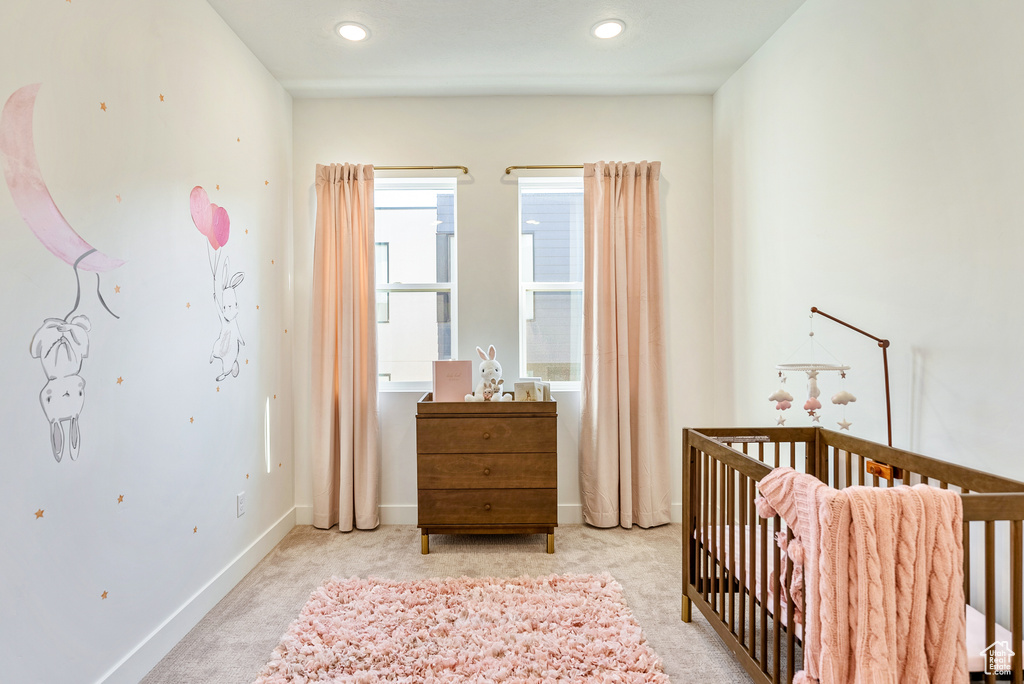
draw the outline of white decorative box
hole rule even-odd
[[[541,382],[535,381],[520,381],[515,383],[514,394],[515,401],[544,401],[544,389]]]

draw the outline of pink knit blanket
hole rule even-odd
[[[796,537],[788,547],[791,560],[803,563],[804,599],[804,668],[793,679],[794,684],[962,684],[968,681],[963,584],[962,505],[958,493],[922,485],[881,488],[853,486],[837,491],[809,475],[787,468],[776,468],[759,483],[758,511],[764,518],[778,513]]]

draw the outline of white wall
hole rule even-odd
[[[311,500],[308,417],[312,228],[315,216],[314,173],[316,163],[348,162],[381,165],[467,165],[472,173],[458,182],[458,358],[478,360],[474,347],[495,344],[507,378],[518,377],[517,259],[518,241],[517,175],[504,175],[506,165],[573,164],[602,160],[661,160],[671,358],[670,424],[674,503],[681,502],[681,427],[709,422],[712,414],[711,356],[712,288],[711,100],[710,96],[668,96],[664,97],[595,97],[421,98],[296,100],[294,107],[295,282],[296,505],[307,521]],[[415,404],[419,394],[385,394],[380,402],[383,443],[382,521],[415,523]],[[559,488],[560,521],[580,521],[578,474],[579,393],[559,393]]]
[[[82,272],[82,312],[91,319],[90,348],[79,375],[86,381],[79,459],[53,457],[39,394],[47,380],[39,361],[29,355],[29,342],[46,317],[64,317],[75,301],[74,269],[48,251],[24,222],[5,183],[0,182],[0,231],[4,263],[0,271],[0,656],[4,681],[137,681],[293,523],[289,327],[291,242],[291,99],[203,0],[94,0],[90,2],[5,1],[0,29],[0,105],[24,85],[40,83],[34,118],[34,144],[45,183],[68,223],[94,247],[127,263],[101,276],[101,293],[119,320],[101,309],[94,274]],[[230,214],[230,270],[246,274],[237,290],[243,347],[240,375],[218,383],[208,356],[220,332],[205,244],[190,217],[189,193],[198,184]],[[264,450],[264,407],[270,398],[272,443],[269,473]],[[235,494],[247,492],[247,513],[236,519]]]
[[[806,340],[808,309],[813,305],[890,341],[895,446],[1014,478],[1024,479],[1018,431],[1019,393],[1024,377],[1019,341],[1024,333],[1020,296],[1024,281],[1020,260],[1024,243],[1024,45],[1020,40],[1024,4],[1007,2],[809,0],[714,97],[716,348],[717,422],[767,424],[775,412],[766,397],[777,387],[773,369]],[[853,434],[885,442],[881,355],[872,341],[816,316],[816,340],[853,367],[847,386],[860,399],[849,411]],[[1003,597],[1010,584],[1001,561],[995,586]],[[974,603],[978,606],[983,572],[972,574]],[[1002,603],[996,617],[1006,625],[1008,604]],[[1005,527],[998,527],[1001,553],[1006,551]],[[976,555],[983,535],[977,528],[972,536]],[[792,418],[786,425],[807,423],[806,415]],[[835,412],[825,425],[835,429]]]
[[[810,0],[715,94],[716,385],[718,422],[765,424],[776,413],[766,398],[775,388],[773,367],[806,340],[809,307],[815,306],[890,341],[895,444],[941,458],[1024,479],[1016,426],[1024,369],[1019,350],[1024,318],[1017,303],[1024,281],[1020,260],[1024,243],[1024,48],[1020,40],[1024,4],[1008,2],[865,1]],[[881,354],[872,341],[816,316],[817,339],[831,352],[854,366],[847,387],[861,399],[851,409],[854,434],[885,442]]]

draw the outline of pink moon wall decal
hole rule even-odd
[[[41,84],[32,84],[19,89],[8,99],[0,116],[0,150],[6,182],[20,215],[42,244],[51,252],[69,265],[73,265],[81,255],[93,249],[68,223],[54,202],[47,188],[39,168],[34,146],[32,122],[36,97]],[[78,265],[80,269],[96,272],[105,272],[121,266],[123,261],[96,251],[83,259]]]

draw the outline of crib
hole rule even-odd
[[[1009,673],[1000,665],[998,679],[1022,683],[1024,592],[1022,553],[1024,518],[1024,483],[817,427],[684,429],[683,440],[683,468],[682,621],[689,622],[695,604],[755,683],[788,684],[801,667],[800,624],[795,624],[793,600],[781,589],[791,582],[793,568],[775,542],[775,532],[794,536],[777,515],[774,519],[759,518],[754,506],[758,482],[775,467],[789,466],[815,476],[836,489],[852,485],[884,487],[923,483],[960,492],[963,504],[964,577],[967,612],[968,665],[972,681],[997,682],[997,673],[986,659],[986,648],[1004,640],[1012,652]]]

